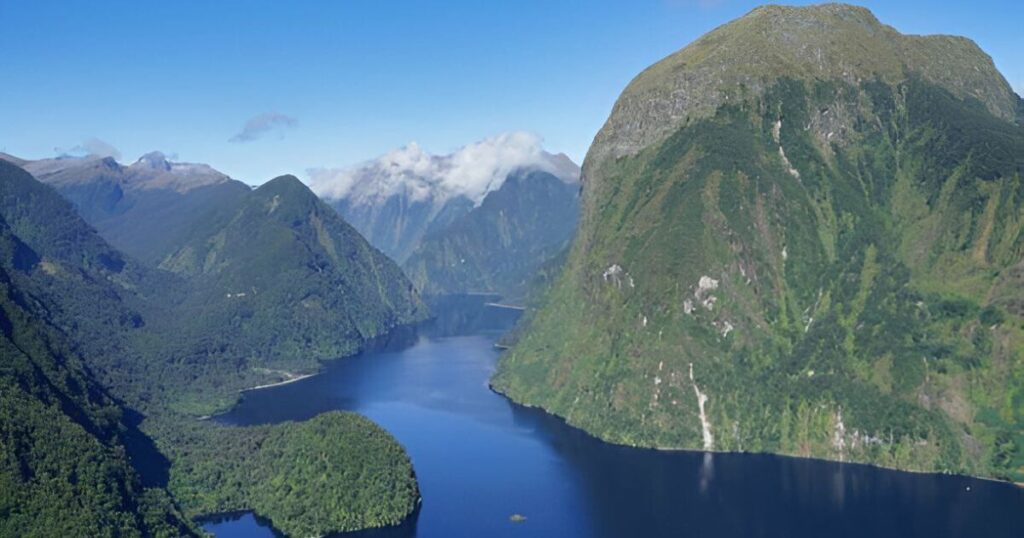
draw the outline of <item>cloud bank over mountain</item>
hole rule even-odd
[[[528,132],[514,131],[494,136],[465,146],[448,155],[434,155],[425,151],[415,142],[389,152],[373,160],[348,168],[315,168],[307,170],[311,188],[321,196],[332,199],[351,198],[365,201],[405,193],[413,202],[429,198],[446,199],[463,196],[478,204],[487,193],[499,188],[511,172],[519,168],[535,168],[548,171],[566,181],[577,181],[579,168],[563,155],[553,155],[543,150],[541,137]]]
[[[84,139],[81,143],[69,148],[54,147],[54,152],[59,156],[81,156],[112,157],[115,159],[121,159],[122,155],[119,149],[113,145],[105,141],[95,137]]]

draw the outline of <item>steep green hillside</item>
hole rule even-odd
[[[39,267],[41,258],[13,234],[6,222],[0,219],[0,352],[0,474],[0,536],[171,536],[196,535],[196,529],[183,517],[162,488],[145,488],[129,461],[125,440],[130,434],[123,409],[93,379],[60,332],[46,323],[38,298],[25,291],[24,283]]]
[[[564,271],[498,370],[493,386],[521,402],[542,406],[607,440],[635,445],[737,451],[762,451],[875,463],[907,469],[946,470],[1024,481],[1024,305],[1022,301],[1024,129],[1016,121],[1017,98],[984,53],[965,38],[902,36],[861,8],[832,4],[806,8],[764,7],[710,33],[642,73],[626,89],[586,157],[582,221]]]
[[[165,272],[147,269],[109,246],[54,189],[39,182],[20,168],[0,161],[0,212],[14,232],[39,259],[30,277],[21,282],[45,307],[49,321],[69,335],[70,344],[84,357],[104,386],[137,407],[164,406],[169,402],[185,402],[178,406],[227,405],[237,398],[237,389],[267,378],[254,373],[247,376],[248,365],[224,346],[213,350],[207,345],[211,340],[230,339],[208,321],[201,311],[184,309],[181,302],[192,294],[192,288],[183,280]],[[180,339],[189,329],[194,338]]]
[[[199,311],[216,322],[229,336],[232,345],[244,346],[248,356],[265,367],[313,369],[318,360],[353,354],[366,339],[383,334],[394,327],[423,319],[427,314],[414,289],[398,267],[368,243],[294,176],[282,176],[262,185],[233,206],[223,209],[194,230],[191,239],[162,263],[161,267],[187,277],[195,290],[183,306],[186,310]]]
[[[20,283],[42,304],[51,323],[71,336],[69,340],[109,387],[113,386],[124,397],[127,389],[150,366],[141,354],[132,349],[131,342],[136,335],[147,330],[147,317],[155,315],[151,303],[161,303],[159,297],[180,295],[184,293],[179,281],[141,267],[111,247],[77,215],[73,208],[53,189],[40,183],[23,170],[6,162],[0,162],[0,213],[14,234],[36,258],[30,275]],[[113,376],[124,378],[124,383],[115,383]]]
[[[426,295],[436,295],[472,292],[491,292],[501,294],[506,301],[522,300],[538,270],[565,248],[575,229],[578,210],[578,184],[566,182],[547,172],[523,170],[510,175],[498,190],[488,193],[480,205],[442,229],[428,233],[403,266],[413,283]]]

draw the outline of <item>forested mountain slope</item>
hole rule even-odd
[[[986,55],[971,41],[954,36],[903,36],[862,8],[832,4],[802,8],[766,6],[719,28],[641,73],[624,91],[585,159],[581,223],[564,271],[493,378],[495,388],[524,403],[541,406],[606,439],[634,445],[732,451],[763,451],[1024,480],[1024,264],[1024,129],[1019,122],[1020,101]]]
[[[159,267],[184,276],[195,290],[183,307],[223,321],[218,325],[252,357],[267,365],[313,367],[318,360],[351,355],[368,339],[380,335],[397,326],[422,320],[428,315],[416,292],[397,265],[374,248],[294,176],[283,176],[267,182],[232,205],[215,212],[177,251],[169,255]]]
[[[367,340],[400,325],[424,319],[428,312],[399,268],[374,249],[296,179],[283,177],[215,204],[179,233],[160,268],[137,262],[108,245],[57,192],[3,161],[6,176],[0,188],[4,195],[0,209],[20,236],[45,256],[56,312],[64,324],[85,326],[87,333],[105,336],[75,343],[86,347],[105,383],[138,404],[160,398],[160,405],[202,415],[232,404],[240,388],[286,379],[289,375],[316,370],[320,360],[353,354]],[[80,170],[63,167],[58,184],[72,183]],[[203,184],[202,177],[184,176],[188,184]]]
[[[169,536],[196,535],[196,531],[161,488],[146,488],[129,461],[125,439],[131,434],[127,410],[117,403],[90,374],[61,330],[49,324],[45,299],[35,295],[34,275],[48,271],[45,258],[22,242],[0,217],[0,357],[0,486],[0,536]]]

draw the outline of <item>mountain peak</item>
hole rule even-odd
[[[166,155],[159,151],[152,151],[140,157],[135,163],[128,167],[128,182],[136,188],[169,189],[183,193],[196,188],[222,183],[232,179],[228,176],[218,171],[206,164],[175,162],[170,161]]]
[[[307,208],[321,203],[316,194],[306,185],[294,175],[286,174],[274,178],[259,186],[253,192],[256,200],[268,201],[274,209],[283,204],[289,207],[300,208]]]
[[[147,167],[151,169],[158,170],[170,171],[172,167],[165,154],[159,151],[152,151],[141,156],[135,164],[138,165]]]
[[[871,26],[882,27],[881,23],[870,10],[864,7],[845,3],[823,3],[804,7],[774,4],[768,4],[756,7],[750,11],[747,17],[766,16],[792,18],[804,21],[820,20],[835,17]]]
[[[981,101],[992,114],[1010,122],[1016,119],[1016,99],[1011,89],[990,58],[974,42],[962,37],[905,35],[882,23],[866,8],[842,4],[823,4],[804,7],[770,5],[756,8],[744,16],[715,29],[643,71],[626,87],[588,154],[588,168],[609,156],[631,155],[671,134],[689,121],[707,117],[724,104],[754,100],[782,78],[834,82],[855,86],[875,79],[895,85],[916,76],[941,87],[958,97]]]
[[[573,161],[569,156],[564,153],[551,154],[544,151],[545,163],[539,168],[551,173],[566,183],[578,183],[580,176],[580,166]]]
[[[972,366],[944,368],[932,350],[969,340],[938,311],[951,302],[972,306],[957,323],[981,328],[997,343],[1024,321],[1020,247],[1022,200],[1014,196],[1024,167],[1024,130],[1013,123],[1009,88],[988,57],[969,40],[946,36],[905,36],[879,22],[864,8],[832,4],[802,8],[766,6],[715,30],[642,72],[627,86],[586,157],[580,225],[560,271],[501,362],[490,386],[520,403],[542,407],[607,440],[635,445],[731,451],[757,445],[759,450],[868,463],[898,462],[909,448],[915,454],[895,466],[1021,477],[1020,452],[1003,459],[963,457],[1000,450],[995,431],[1024,431],[1022,417],[987,423],[973,419],[1022,389],[1022,381],[998,374],[1004,352],[988,344],[969,344]],[[968,369],[979,379],[1000,378],[982,395],[959,391],[955,410],[920,395],[955,384]],[[792,416],[808,415],[807,409],[819,409],[820,422],[794,434]],[[675,399],[681,385],[697,397]]]
[[[0,152],[0,160],[6,161],[14,164],[20,166],[24,165],[27,161],[4,152]]]
[[[271,191],[298,190],[309,191],[308,187],[300,180],[295,176],[291,174],[285,174],[274,178],[259,186],[256,191]]]

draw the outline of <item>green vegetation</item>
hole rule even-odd
[[[847,9],[866,23],[855,37],[875,54],[836,51],[843,63],[880,74],[854,81],[831,73],[806,74],[808,59],[783,48],[763,66],[766,84],[751,81],[727,90],[743,98],[715,105],[713,113],[693,116],[653,143],[649,133],[635,133],[635,139],[599,136],[587,159],[582,221],[563,273],[530,318],[493,380],[495,388],[522,402],[543,407],[607,440],[632,445],[680,448],[707,447],[697,393],[706,395],[705,411],[713,450],[762,451],[873,463],[905,469],[952,471],[1024,481],[1024,306],[1020,262],[1024,253],[1024,128],[999,114],[998,103],[965,97],[963,87],[1000,88],[1006,84],[986,63],[959,80],[937,75],[932,61],[896,46],[903,38],[880,39],[862,33],[887,32],[859,9],[829,6],[795,10],[780,7],[778,23],[818,17],[827,31],[831,14]],[[723,41],[746,48],[744,25],[764,23],[769,9],[703,37],[697,50],[678,54],[719,58],[736,50],[718,47]],[[661,63],[630,85],[660,93],[668,72]],[[637,124],[632,98],[623,97],[608,124]],[[794,26],[791,37],[802,51],[818,43]],[[900,72],[880,63],[894,57],[915,58]],[[978,57],[972,44],[952,38],[941,43],[967,47],[961,57]],[[673,77],[700,76],[681,67]],[[784,25],[771,35],[788,35]]]
[[[428,232],[403,266],[413,283],[428,296],[472,292],[488,292],[500,294],[505,301],[521,301],[526,295],[538,273],[565,249],[576,227],[578,208],[577,184],[567,183],[548,173],[537,171],[519,171],[510,175],[498,190],[488,194],[481,204],[445,227]]]
[[[407,455],[389,435],[365,419],[349,415],[327,415],[306,423],[257,428],[226,428],[202,423],[187,414],[231,406],[239,388],[287,375],[274,369],[316,368],[316,360],[354,352],[364,339],[422,316],[425,310],[397,267],[371,248],[301,187],[279,179],[252,193],[235,216],[267,243],[253,255],[210,247],[217,270],[182,276],[143,266],[109,247],[55,191],[12,164],[0,161],[0,283],[2,287],[0,401],[0,534],[52,536],[173,536],[197,532],[188,519],[210,510],[252,508],[286,531],[306,535],[397,523],[413,511],[419,497]],[[265,278],[258,268],[288,275],[281,285],[258,283],[279,306],[252,299],[239,307],[219,307],[233,278]],[[317,315],[313,296],[343,303],[344,322]],[[244,220],[246,208],[262,209],[286,219]],[[271,324],[274,315],[298,321]],[[296,360],[297,353],[308,353],[313,359]],[[263,339],[244,340],[258,330]],[[275,263],[274,253],[291,258]]]
[[[992,61],[976,44],[964,38],[944,35],[905,35],[879,22],[867,8],[836,3],[829,3],[806,7],[767,5],[758,7],[745,16],[713,30],[677,52],[648,67],[626,87],[589,151],[584,172],[588,179],[601,175],[600,168],[606,159],[633,154],[662,141],[689,122],[714,116],[720,106],[759,96],[761,92],[783,78],[842,81],[849,83],[877,80],[889,86],[905,81],[909,70],[952,93],[957,98],[979,100],[994,116],[1012,122],[1018,113],[1018,99],[1005,79],[997,72]]]
[[[355,354],[364,342],[398,326],[424,320],[428,311],[400,269],[373,247],[293,176],[283,176],[267,183],[198,223],[186,242],[166,258],[160,266],[187,279],[190,292],[179,299],[169,298],[175,305],[153,330],[142,332],[142,345],[163,364],[184,360],[191,362],[187,371],[188,382],[172,406],[184,412],[205,415],[231,404],[238,388],[283,380],[284,373],[306,373],[317,370],[320,361]],[[212,365],[206,358],[213,355],[227,358]],[[215,368],[228,368],[236,371],[210,372]]]
[[[199,291],[182,306],[223,318],[219,326],[230,326],[238,333],[234,336],[247,345],[249,354],[260,358],[309,356],[314,360],[353,354],[365,340],[382,334],[395,326],[425,319],[426,311],[409,281],[404,278],[399,268],[369,244],[294,176],[281,176],[261,186],[239,201],[238,205],[213,216],[194,231],[192,238],[162,262],[161,267],[190,277]]]
[[[279,178],[204,217],[189,235],[189,241],[164,263],[178,274],[138,264],[107,245],[52,189],[23,174],[6,177],[0,188],[3,200],[0,210],[16,232],[43,258],[33,276],[40,294],[45,296],[56,323],[84,335],[75,341],[104,385],[139,408],[167,408],[200,416],[226,409],[236,401],[239,389],[283,380],[290,374],[314,372],[321,361],[354,354],[365,341],[397,326],[422,320],[428,312],[399,268],[374,249],[295,178]],[[189,263],[198,251],[209,265]]]
[[[411,463],[403,448],[385,431],[364,417],[349,413],[330,412],[301,423],[287,423],[275,426],[225,427],[203,422],[175,425],[159,440],[173,460],[169,488],[187,513],[200,514],[252,510],[271,519],[275,527],[291,536],[306,536],[399,524],[414,510],[420,499]]]
[[[105,385],[136,405],[165,407],[199,416],[224,410],[235,402],[238,390],[317,370],[321,361],[354,354],[365,341],[399,326],[423,320],[429,313],[399,268],[376,250],[294,177],[284,176],[253,190],[230,181],[184,191],[134,188],[124,211],[87,207],[108,235],[127,241],[142,258],[162,263],[162,268],[141,264],[110,247],[53,189],[34,180],[9,180],[0,186],[4,199],[0,209],[16,233],[47,259],[37,276],[51,304],[59,304],[59,323],[102,338],[85,338],[75,344],[89,348],[85,354]],[[76,162],[48,178],[82,206],[95,199],[116,164],[105,159]],[[169,205],[159,212],[138,213],[166,198]],[[138,224],[144,216],[166,227]],[[151,243],[139,235],[151,231]]]
[[[162,489],[144,488],[128,460],[124,439],[129,433],[124,410],[91,377],[59,331],[37,319],[31,305],[38,299],[22,291],[17,267],[26,267],[35,256],[10,230],[0,218],[0,355],[4,358],[0,366],[0,536],[172,536],[193,535],[197,530],[184,518]]]

